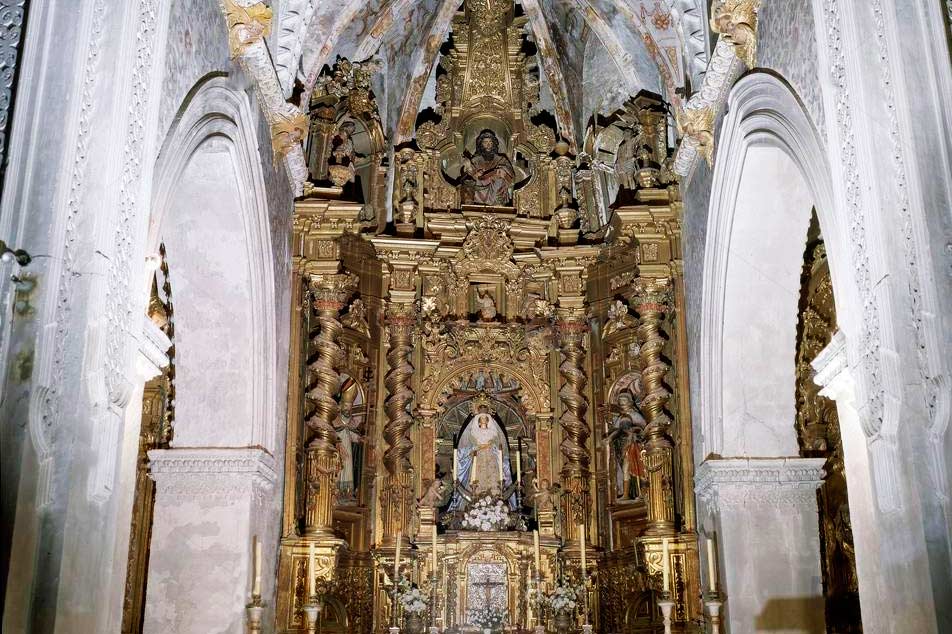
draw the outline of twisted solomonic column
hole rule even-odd
[[[579,309],[566,309],[559,312],[556,326],[560,339],[562,361],[559,368],[562,384],[559,394],[563,409],[559,422],[562,428],[563,438],[560,446],[564,461],[561,474],[564,498],[566,524],[563,528],[563,537],[567,540],[577,540],[578,525],[587,521],[590,493],[589,489],[590,459],[587,443],[591,432],[586,416],[589,404],[584,392],[588,381],[584,367],[585,351],[582,344],[584,336],[588,328],[584,313]]]
[[[634,283],[631,303],[640,317],[640,322],[637,330],[641,344],[642,379],[644,394],[641,405],[646,420],[645,439],[645,465],[648,475],[648,521],[645,535],[673,535],[675,531],[672,472],[672,444],[668,434],[671,420],[664,409],[671,395],[664,382],[669,366],[661,359],[665,341],[661,329],[663,319],[671,304],[671,288],[669,280],[641,278]]]
[[[384,380],[388,395],[383,406],[388,418],[382,432],[386,445],[382,460],[388,473],[388,482],[382,493],[385,534],[393,535],[398,531],[404,531],[409,524],[413,509],[413,473],[410,455],[413,445],[410,436],[413,418],[409,411],[413,400],[412,377],[414,370],[411,360],[412,350],[412,336],[416,321],[415,309],[412,303],[392,303],[388,304],[386,317],[389,336],[389,348],[386,355],[388,367]]]
[[[332,524],[336,478],[340,467],[336,444],[337,436],[333,424],[339,415],[339,407],[335,398],[340,382],[339,368],[345,355],[338,342],[343,329],[339,321],[339,313],[356,288],[357,278],[350,273],[312,275],[309,284],[312,306],[320,325],[319,333],[309,341],[307,383],[307,397],[314,407],[305,422],[311,434],[305,449],[305,484],[306,488],[305,511],[305,534],[332,534]]]

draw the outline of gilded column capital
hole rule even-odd
[[[631,284],[629,294],[629,302],[638,313],[649,312],[654,312],[663,314],[669,311],[673,305],[673,288],[670,278],[637,278]]]
[[[308,282],[308,287],[314,308],[318,310],[332,310],[339,311],[346,303],[356,290],[359,280],[357,276],[348,272],[332,274],[310,274]]]

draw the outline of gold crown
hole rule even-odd
[[[477,414],[484,408],[489,412],[494,413],[495,409],[492,404],[492,400],[485,391],[481,391],[470,400],[470,408],[472,414]]]

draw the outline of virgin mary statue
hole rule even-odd
[[[458,455],[458,479],[475,498],[491,492],[501,493],[512,481],[510,461],[505,436],[497,420],[483,408],[473,417],[460,437],[457,449]],[[463,501],[455,495],[450,509],[459,507]]]

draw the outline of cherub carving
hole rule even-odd
[[[442,479],[434,479],[427,488],[425,493],[420,499],[418,504],[419,508],[437,508],[445,504],[448,498],[449,488]]]
[[[558,483],[550,486],[548,479],[542,479],[540,484],[538,478],[532,478],[531,485],[530,498],[533,504],[539,512],[545,512],[557,510],[561,493],[561,487]]]
[[[342,325],[355,331],[363,334],[369,337],[369,326],[366,317],[366,307],[360,298],[355,298],[351,304],[348,313],[341,318]]]

